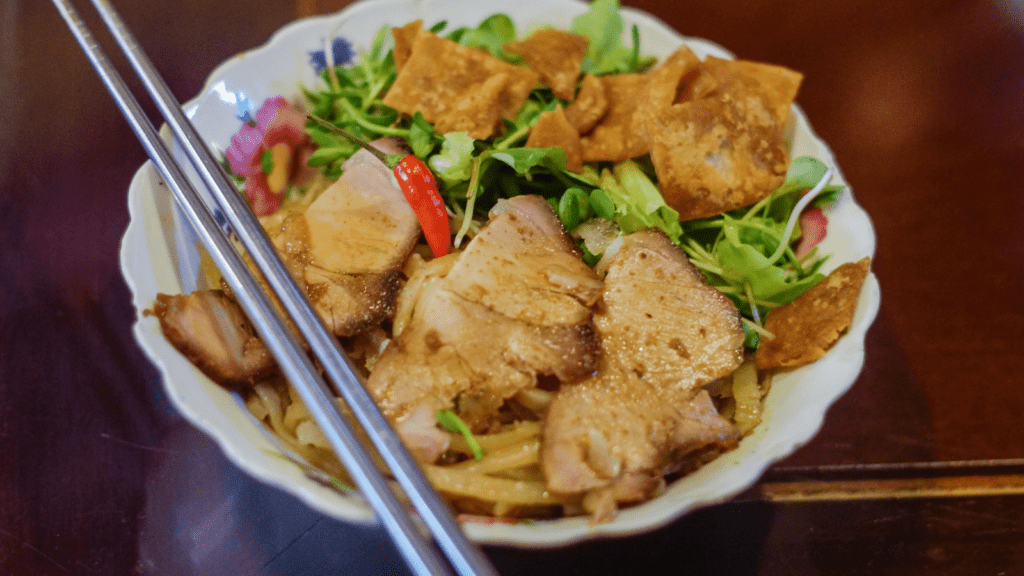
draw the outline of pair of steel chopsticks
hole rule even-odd
[[[53,1],[176,198],[180,206],[249,317],[332,444],[362,494],[371,505],[413,572],[419,575],[461,574],[486,575],[497,574],[480,549],[469,542],[443,500],[438,496],[354,372],[336,338],[330,334],[276,254],[270,240],[218,161],[213,157],[156,70],[112,6],[105,0],[91,0],[153,99],[211,195],[341,395],[451,564],[450,568],[414,522],[332,398],[332,392],[298,342],[174,158],[69,0]]]

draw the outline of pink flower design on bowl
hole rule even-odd
[[[288,186],[305,179],[307,171],[303,169],[309,146],[304,128],[305,114],[282,97],[274,97],[266,100],[256,114],[255,123],[247,121],[233,137],[225,154],[232,172],[245,180],[244,192],[257,216],[264,216],[275,212],[281,205]]]

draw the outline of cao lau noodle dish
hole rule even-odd
[[[435,486],[465,518],[529,519],[587,515],[593,524],[609,522],[623,509],[658,496],[668,484],[736,448],[758,425],[774,374],[818,361],[845,333],[869,268],[868,259],[829,265],[818,244],[828,233],[828,209],[844,188],[831,182],[822,160],[791,156],[788,135],[801,74],[773,64],[699,56],[685,46],[660,61],[645,56],[637,32],[630,43],[615,0],[597,0],[566,30],[541,27],[517,31],[510,18],[499,13],[470,28],[420,20],[384,28],[359,55],[343,38],[312,57],[320,79],[300,99],[268,98],[242,119],[223,160],[311,303],[362,371],[368,388]],[[212,380],[240,394],[247,407],[301,462],[327,474],[341,491],[348,488],[345,470],[226,287],[158,296],[150,309],[168,340]],[[388,155],[383,160],[338,132],[338,127]]]

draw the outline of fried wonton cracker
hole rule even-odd
[[[482,50],[461,45],[424,30],[418,30],[410,53],[392,86],[383,100],[384,104],[410,115],[418,111],[433,124],[438,132],[466,131],[474,138],[482,139],[491,136],[499,126],[500,118],[513,118],[519,111],[539,78],[535,72],[503,62]]]
[[[789,303],[770,312],[764,328],[774,335],[774,339],[763,339],[755,355],[755,364],[758,369],[781,367],[795,367],[809,364],[821,358],[850,325],[858,298],[870,266],[870,258],[864,258],[858,262],[845,264],[836,269],[820,282]]]
[[[638,99],[637,109],[634,113],[634,130],[648,138],[648,128],[658,112],[673,105],[706,97],[717,88],[718,83],[705,67],[699,58],[685,45],[664,60],[663,64],[647,73],[648,78],[643,90]]]
[[[436,117],[434,127],[436,131],[441,133],[458,132],[466,132],[474,138],[487,138],[492,132],[484,133],[485,127],[496,127],[501,120],[500,109],[495,103],[501,100],[503,91],[508,87],[508,75],[498,74],[488,78],[472,90],[465,92],[454,97],[447,110]]]
[[[790,115],[791,105],[795,98],[802,80],[802,74],[781,66],[741,60],[727,60],[709,56],[704,62],[704,66],[722,87],[723,91],[731,91],[742,85],[743,92],[758,94],[773,112],[780,126],[784,126]]]
[[[761,106],[759,115],[749,110],[746,102],[727,97],[704,99],[671,106],[654,114],[649,129],[651,156],[666,203],[678,212],[682,221],[707,217],[755,203],[783,183],[789,159],[781,131],[771,115]]]
[[[542,113],[530,132],[525,148],[542,148],[555,147],[562,148],[566,153],[566,161],[567,169],[574,172],[581,173],[583,168],[582,151],[579,134],[566,118],[564,111],[560,107],[555,110]]]
[[[647,140],[633,130],[633,114],[637,104],[637,100],[646,80],[646,76],[642,74],[625,73],[603,76],[601,80],[608,103],[608,110],[594,128],[581,137],[584,161],[622,161],[647,154],[649,150]]]
[[[575,94],[577,80],[579,76],[583,59],[586,54],[589,41],[587,36],[551,29],[540,29],[522,41],[506,43],[504,49],[523,58],[532,69],[538,73],[545,84],[550,87],[555,96],[563,100],[572,100]]]
[[[575,100],[565,109],[565,115],[570,124],[581,134],[589,132],[605,114],[608,109],[608,103],[603,85],[599,77],[587,73],[582,81]]]
[[[705,78],[680,55],[678,60],[660,68],[661,74],[652,73],[652,81],[662,80],[648,91],[648,101],[635,117],[640,127],[635,129],[649,140],[652,158],[666,202],[685,220],[707,217],[752,204],[783,183],[790,159],[784,141],[784,131],[792,102],[799,85],[800,74],[779,67],[750,62],[710,58],[702,64]],[[673,93],[678,99],[668,107],[661,106]],[[697,84],[691,89],[681,84],[689,77]],[[679,94],[690,94],[693,100],[678,102]],[[680,84],[672,86],[677,77]]]
[[[400,27],[392,28],[391,32],[394,40],[394,46],[392,51],[396,72],[400,72],[405,63],[411,55],[412,50],[412,46],[419,32],[422,28],[422,20],[417,20]]]

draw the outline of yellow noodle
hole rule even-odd
[[[747,360],[733,373],[733,397],[735,401],[735,412],[734,419],[737,426],[744,435],[750,433],[761,421],[761,390],[758,384],[756,368],[751,360]]]
[[[543,482],[537,482],[497,478],[481,474],[471,473],[443,466],[429,465],[424,467],[424,471],[432,484],[440,491],[449,495],[474,498],[486,501],[525,505],[552,505],[562,503],[563,499],[556,495],[548,492]]]
[[[319,426],[313,420],[305,420],[296,425],[295,434],[297,440],[300,444],[309,445],[319,448],[328,449],[332,448]]]
[[[474,436],[486,454],[481,460],[470,459],[453,465],[425,465],[424,470],[431,483],[460,509],[498,516],[518,515],[535,513],[545,515],[562,510],[571,511],[579,502],[579,497],[548,493],[540,465],[539,450],[542,424],[535,421],[517,421],[494,433]],[[288,385],[285,397],[273,383],[260,383],[255,386],[255,393],[246,403],[251,412],[266,423],[284,443],[300,457],[330,476],[347,480],[347,475],[319,427],[292,387]],[[765,376],[760,383],[752,362],[745,362],[717,393],[723,400],[723,416],[732,419],[744,434],[749,433],[760,421],[761,399],[771,384],[770,376]],[[465,439],[460,434],[452,434],[450,450],[470,455],[471,451]]]
[[[255,392],[259,396],[268,412],[269,420],[272,429],[280,434],[283,434],[288,432],[283,423],[284,406],[280,395],[277,391],[271,384],[264,382],[259,382],[254,387]]]
[[[476,440],[485,452],[499,449],[530,438],[539,437],[542,425],[538,422],[524,421],[518,421],[508,430],[490,434],[475,435]],[[465,454],[471,454],[472,452],[468,444],[462,436],[453,434],[450,449]]]
[[[295,432],[300,424],[312,420],[312,416],[301,399],[293,391],[289,386],[289,391],[292,401],[285,411],[283,422],[284,426],[290,431]]]
[[[451,469],[470,473],[491,474],[521,468],[539,463],[539,438],[531,438],[518,443],[509,445],[498,449],[485,452],[485,456],[480,460],[469,460],[450,466]]]
[[[262,400],[258,395],[251,395],[246,401],[246,407],[258,420],[263,421],[269,414],[269,412]]]

